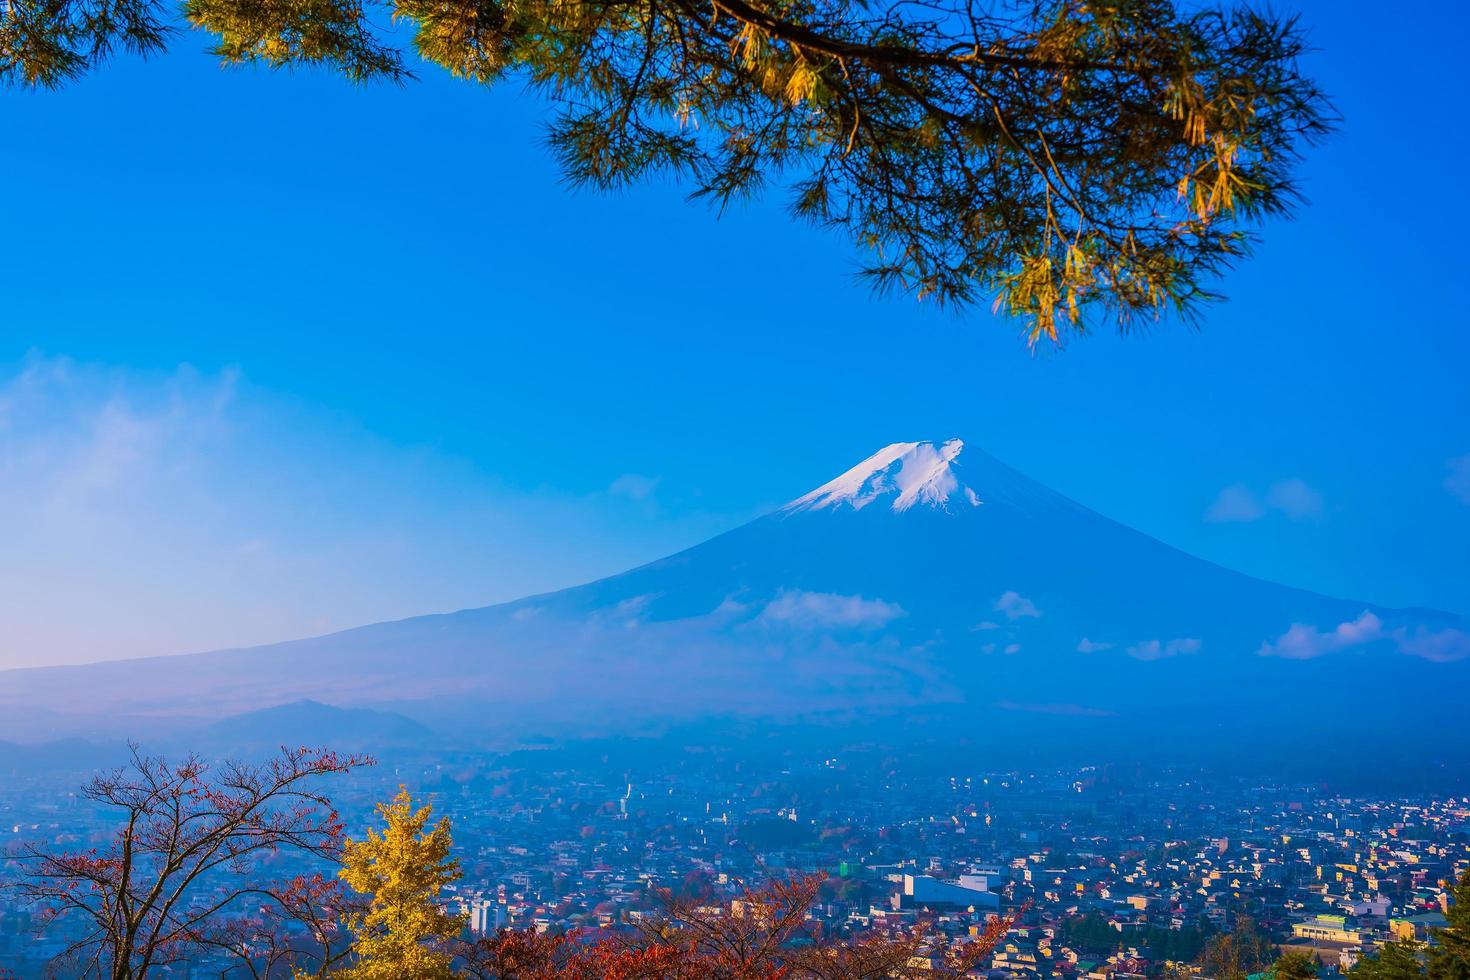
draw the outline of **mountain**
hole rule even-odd
[[[1470,624],[1451,614],[1338,599],[1262,581],[1203,561],[1090,511],[958,440],[893,444],[780,510],[668,558],[580,587],[480,609],[386,623],[277,645],[184,656],[0,673],[0,737],[33,738],[180,727],[303,698],[396,712],[445,731],[526,735],[613,728],[712,717],[912,719],[940,715],[971,730],[997,732],[1085,726],[1135,737],[1165,722],[1176,732],[1267,725],[1338,732],[1355,743],[1401,729],[1422,733],[1451,724],[1470,687]],[[12,732],[3,717],[24,706],[30,718]]]
[[[215,749],[224,754],[248,750],[273,751],[280,746],[329,745],[340,751],[420,745],[433,735],[429,728],[408,718],[390,712],[361,708],[343,708],[305,699],[232,716],[209,725],[189,738],[190,747],[204,751]]]

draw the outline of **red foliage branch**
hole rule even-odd
[[[808,917],[825,881],[820,875],[774,881],[746,892],[728,908],[713,908],[663,892],[664,915],[639,923],[634,935],[596,938],[581,934],[549,935],[507,929],[461,948],[458,963],[467,976],[482,980],[878,980],[882,978],[937,980],[962,977],[977,967],[1004,935],[1014,919],[993,917],[979,936],[957,946],[937,939],[922,926],[894,935],[868,934],[850,938],[818,938],[809,931]]]
[[[341,850],[344,826],[329,799],[314,787],[318,777],[344,773],[372,762],[368,757],[307,748],[287,749],[264,763],[223,762],[213,766],[194,754],[175,764],[143,754],[134,744],[128,765],[92,778],[81,790],[86,799],[119,812],[122,824],[105,846],[77,852],[57,852],[36,844],[22,845],[14,856],[25,872],[15,889],[40,908],[47,922],[65,918],[81,925],[81,934],[64,953],[84,977],[136,980],[209,949],[234,954],[252,976],[267,977],[275,964],[291,961],[316,966],[321,974],[344,955],[336,925],[343,898],[336,883],[317,874],[278,880],[260,874],[260,863],[284,852],[335,862]],[[290,933],[303,935],[313,951],[294,948]]]

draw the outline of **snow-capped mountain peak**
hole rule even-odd
[[[1470,691],[1470,619],[1427,610],[1396,610],[1271,584],[1194,557],[1097,514],[970,445],[952,441],[895,443],[786,507],[674,555],[586,585],[501,605],[376,625],[269,647],[71,667],[0,671],[0,740],[164,730],[308,699],[405,715],[433,730],[508,739],[532,733],[648,731],[650,724],[753,717],[829,719],[866,714],[894,729],[890,712],[913,706],[918,718],[955,709],[965,734],[1014,732],[1032,715],[1041,737],[1072,739],[1063,730],[1126,738],[1130,750],[1157,724],[1192,726],[1186,745],[1297,718],[1304,736],[1319,716],[1299,711],[1303,689],[1325,704],[1356,704],[1364,676],[1374,676],[1381,725],[1413,730],[1441,745],[1462,744],[1463,692]]]
[[[983,502],[976,492],[961,481],[956,471],[964,445],[962,440],[952,439],[943,443],[927,442],[908,442],[889,445],[835,479],[788,504],[783,510],[797,512],[848,507],[858,511],[877,501],[886,502],[895,513],[919,506],[947,511],[978,506]]]

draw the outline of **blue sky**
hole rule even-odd
[[[961,436],[1096,509],[1192,552],[1258,575],[1335,594],[1470,612],[1470,336],[1456,290],[1466,206],[1442,175],[1459,172],[1467,137],[1448,117],[1468,14],[1455,5],[1314,2],[1301,5],[1319,49],[1311,64],[1347,119],[1342,132],[1310,157],[1300,218],[1268,227],[1260,253],[1224,283],[1231,301],[1210,309],[1199,332],[1168,324],[1140,337],[1097,336],[1037,355],[983,307],[957,316],[904,298],[875,299],[852,279],[857,257],[839,238],[790,223],[779,194],[719,218],[662,184],[604,197],[566,188],[541,142],[541,105],[513,84],[487,91],[426,71],[407,88],[359,88],[322,75],[220,70],[192,39],[152,64],[125,62],[58,93],[5,92],[0,161],[8,180],[0,383],[0,665],[95,659],[263,642],[398,616],[477,605],[575,583],[690,545],[814,487],[890,441]]]

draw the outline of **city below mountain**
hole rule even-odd
[[[931,720],[961,726],[969,737],[1025,737],[1060,728],[1115,737],[1267,726],[1275,733],[1331,732],[1361,745],[1408,726],[1422,735],[1448,729],[1470,686],[1470,626],[1462,617],[1426,610],[1394,610],[1273,584],[1200,560],[1088,510],[958,440],[894,444],[772,514],[660,561],[587,585],[491,607],[391,622],[265,647],[162,658],[0,672],[0,738],[29,741],[71,736],[116,737],[194,730],[225,717],[307,699],[394,714],[400,733],[418,735],[413,723],[461,738],[610,733],[719,718],[903,726]]]

